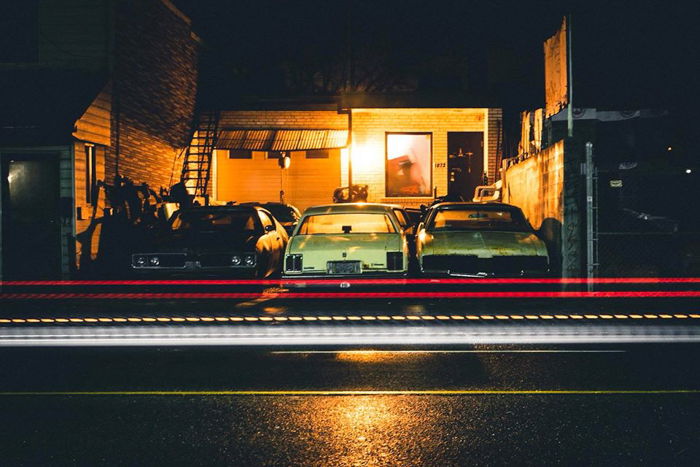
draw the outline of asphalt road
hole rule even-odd
[[[700,398],[699,347],[684,345],[606,346],[574,347],[500,347],[380,349],[281,349],[199,348],[86,348],[0,349],[0,442],[4,465],[419,465],[540,465],[547,464],[626,465],[637,464],[696,465],[700,449]]]
[[[584,283],[494,282],[363,284],[308,284],[293,288],[277,283],[0,283],[0,465],[401,465],[697,465],[700,452],[700,311],[697,307],[699,278],[680,281],[653,281]]]

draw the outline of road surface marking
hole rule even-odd
[[[83,323],[107,323],[122,322],[141,323],[184,322],[197,323],[224,322],[228,323],[290,321],[301,322],[330,321],[441,321],[482,321],[560,320],[592,320],[601,319],[610,320],[615,319],[619,320],[632,319],[638,320],[649,319],[669,319],[696,320],[700,319],[700,314],[625,314],[617,313],[615,314],[561,314],[551,315],[547,314],[505,315],[500,314],[494,315],[489,314],[473,315],[394,315],[330,316],[326,315],[280,316],[273,317],[259,316],[200,317],[192,316],[185,317],[169,316],[143,317],[115,317],[85,318],[80,317],[60,318],[0,318],[0,324],[26,324]]]

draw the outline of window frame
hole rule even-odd
[[[385,175],[384,193],[386,198],[423,198],[432,197],[433,187],[433,180],[434,176],[433,171],[433,163],[434,159],[433,148],[434,133],[429,131],[421,132],[403,132],[387,131],[385,134],[385,152],[384,159],[385,165],[384,169]],[[412,195],[389,193],[388,189],[389,185],[389,138],[396,135],[411,135],[416,136],[421,135],[425,135],[429,136],[429,161],[428,163],[430,176],[427,184],[428,186],[427,192],[414,195]]]

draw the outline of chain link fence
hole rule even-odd
[[[670,179],[663,183],[659,182],[664,174],[647,173],[633,176],[622,174],[618,171],[599,171],[596,178],[595,197],[595,217],[596,275],[600,277],[654,277],[700,276],[700,227],[696,216],[700,209],[696,207],[691,196],[681,196],[678,179]],[[663,194],[664,189],[679,193],[679,199],[671,199]]]

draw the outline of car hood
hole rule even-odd
[[[179,232],[175,231],[161,238],[153,249],[156,252],[195,252],[199,253],[210,252],[253,251],[259,235],[240,232],[185,231]]]
[[[424,241],[423,254],[444,255],[476,255],[481,257],[527,255],[525,256],[547,256],[546,245],[534,233],[524,232],[482,231],[460,231],[458,232],[442,232],[428,233]]]

